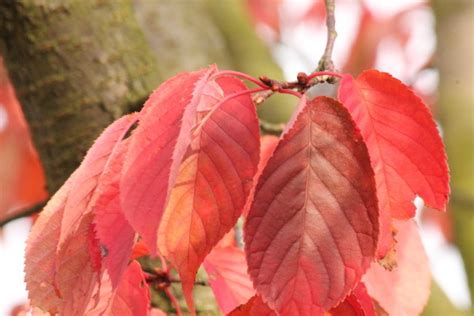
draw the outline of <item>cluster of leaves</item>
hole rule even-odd
[[[211,68],[180,74],[163,83],[150,97],[141,111],[121,118],[110,125],[94,143],[81,165],[51,199],[35,224],[29,238],[26,253],[26,281],[32,305],[48,312],[69,315],[145,315],[151,311],[147,277],[135,260],[134,245],[146,245],[151,255],[163,258],[163,277],[167,278],[167,263],[177,270],[189,309],[194,312],[192,293],[197,271],[202,263],[206,270],[217,301],[223,312],[232,315],[377,315],[412,315],[420,312],[428,296],[430,274],[413,217],[415,213],[413,201],[417,194],[434,209],[445,210],[449,192],[446,159],[442,143],[428,109],[410,89],[389,75],[372,69],[355,78],[349,75],[331,74],[341,78],[338,100],[326,97],[309,98],[290,89],[298,85],[280,86],[250,79],[260,87],[250,89],[233,73]],[[269,90],[300,96],[297,110],[280,137],[261,137],[252,93],[264,94]],[[243,232],[245,251],[236,244],[234,227],[241,216],[245,221]],[[314,73],[305,77],[305,83],[314,84],[326,73]],[[413,276],[419,281],[411,284]]]

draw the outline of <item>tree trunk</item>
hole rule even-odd
[[[439,47],[438,52],[438,64],[440,72],[440,91],[439,107],[444,130],[445,140],[451,173],[452,196],[450,206],[455,218],[455,231],[456,241],[463,256],[471,292],[471,299],[474,303],[473,291],[474,287],[474,165],[474,123],[474,93],[473,89],[474,75],[473,59],[474,55],[474,43],[471,32],[474,28],[474,2],[469,0],[462,1],[435,1],[435,10],[437,17],[437,27]]]
[[[471,293],[471,302],[474,303],[474,185],[474,144],[473,140],[474,132],[474,105],[473,82],[474,70],[473,66],[474,44],[471,32],[474,28],[474,2],[470,0],[449,1],[441,0],[435,0],[433,4],[437,22],[437,37],[438,41],[437,64],[440,74],[440,83],[438,108],[440,112],[451,175],[451,182],[452,194],[449,209],[454,218],[454,231],[457,245],[463,257]],[[443,308],[447,308],[450,303],[441,304],[446,298],[438,291],[434,291],[425,315],[444,315]],[[461,312],[450,311],[449,315],[461,315]]]
[[[142,103],[158,82],[155,60],[134,18],[131,4],[126,0],[83,1],[79,0],[56,1],[22,0],[0,1],[0,31],[2,43],[2,54],[31,130],[33,139],[44,166],[49,192],[55,192],[78,165],[92,142],[109,123]]]
[[[215,23],[211,20],[204,1],[198,0],[179,1],[159,0],[133,0],[135,15],[144,32],[146,38],[158,61],[160,61],[158,70],[162,78],[167,78],[173,76],[179,72],[194,70],[206,67],[212,64],[217,64],[220,69],[230,69],[235,66],[227,49],[223,35]]]

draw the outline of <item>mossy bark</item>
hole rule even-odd
[[[206,9],[205,2],[201,0],[175,1],[163,0],[133,0],[135,14],[148,42],[156,57],[160,61],[158,70],[162,78],[167,78],[173,76],[178,72],[195,70],[206,67],[211,64],[217,64],[220,69],[233,69],[233,62],[227,48],[221,31],[211,19],[210,15]]]
[[[132,6],[128,0],[66,0],[49,1],[37,0],[6,0],[0,2],[0,41],[5,62],[32,132],[33,139],[45,169],[49,191],[54,193],[80,162],[93,141],[106,126],[121,115],[142,104],[159,80],[155,60],[133,15]]]

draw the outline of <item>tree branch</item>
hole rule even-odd
[[[326,47],[324,53],[319,62],[317,70],[322,71],[326,70],[333,71],[334,69],[334,65],[332,59],[332,55],[334,44],[337,34],[335,27],[335,0],[325,0],[326,12],[327,37]]]
[[[46,204],[46,201],[43,201],[23,210],[18,212],[14,212],[14,214],[10,216],[5,218],[1,221],[0,222],[0,228],[4,226],[12,221],[20,218],[27,217],[40,212]]]

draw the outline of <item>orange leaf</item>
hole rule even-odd
[[[192,290],[196,273],[207,254],[234,225],[241,214],[251,187],[258,163],[259,141],[259,127],[254,104],[249,95],[242,95],[222,103],[195,125],[195,133],[185,154],[171,195],[160,225],[158,236],[159,250],[177,269],[180,275],[184,293],[192,311]],[[217,95],[216,88],[221,89],[220,100],[234,93],[248,90],[240,80],[228,77],[217,79],[218,86],[213,88],[214,92],[208,91],[206,95]],[[218,102],[214,97],[206,103],[209,109]]]
[[[345,75],[340,84],[339,95],[340,100],[350,112],[360,130],[369,151],[371,161],[375,174],[379,202],[381,233],[378,249],[378,258],[384,257],[391,247],[393,242],[391,224],[391,218],[406,219],[413,217],[415,213],[415,207],[413,201],[417,195],[421,196],[426,204],[439,210],[445,210],[449,193],[449,176],[444,148],[438,131],[431,115],[425,104],[405,85],[388,74],[379,72],[375,70],[367,70],[354,80],[350,75]]]

